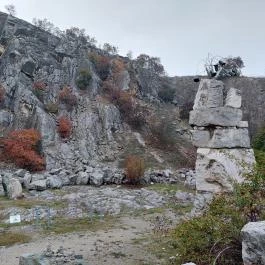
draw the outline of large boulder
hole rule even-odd
[[[23,184],[26,189],[29,189],[31,181],[32,181],[32,175],[31,174],[27,172],[24,176],[23,180]]]
[[[90,184],[92,185],[99,186],[103,184],[104,176],[104,172],[101,171],[101,170],[97,170],[93,172],[90,176]]]
[[[89,182],[90,177],[88,173],[86,172],[81,172],[83,171],[79,172],[78,171],[78,175],[76,181],[76,185],[87,185]]]
[[[245,265],[265,265],[265,221],[260,221],[262,222],[251,222],[245,225],[242,230],[241,232],[242,238],[242,257],[244,264]]]
[[[220,149],[198,148],[197,152],[196,169],[196,189],[199,191],[222,192],[232,191],[234,182],[242,183],[244,179],[244,175],[250,172],[254,168],[255,160],[254,153],[252,149]]]
[[[12,175],[10,174],[5,174],[2,178],[3,187],[5,191],[5,193],[8,197],[8,198],[12,199],[16,199],[22,197],[22,187],[20,181],[16,178],[12,177]]]
[[[47,187],[54,189],[60,189],[63,185],[62,179],[60,177],[56,176],[49,176],[47,179]]]
[[[47,189],[47,180],[45,179],[43,180],[37,180],[30,183],[29,188],[31,190],[43,191]]]

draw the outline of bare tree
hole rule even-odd
[[[140,54],[136,59],[135,61],[137,66],[141,67],[142,68],[149,69],[149,71],[157,75],[165,75],[165,71],[163,66],[161,63],[160,58],[156,57],[151,57],[148,55],[144,54]]]
[[[104,43],[103,46],[103,50],[104,50],[109,53],[114,55],[118,53],[118,47],[111,45],[108,43]]]
[[[16,14],[16,10],[14,5],[12,4],[7,4],[9,5],[5,5],[5,7],[6,11],[10,14],[8,15],[15,16]]]
[[[54,28],[55,28],[54,24],[46,19],[47,18],[41,19],[33,18],[32,22],[35,26],[40,28],[51,33],[52,33]]]

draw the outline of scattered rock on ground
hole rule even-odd
[[[242,257],[244,264],[245,265],[265,265],[265,221],[262,221],[258,222],[251,222],[245,225],[241,231],[242,239]]]

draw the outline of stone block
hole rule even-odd
[[[190,125],[201,126],[211,126],[211,125],[227,127],[232,126],[236,126],[242,119],[242,110],[234,108],[226,107],[221,107],[217,108],[212,108],[208,109],[194,110],[190,112],[190,117],[189,121]]]
[[[196,109],[213,108],[218,107],[222,107],[224,103],[223,96],[223,92],[224,86],[223,82],[217,80],[211,79],[202,79],[199,85],[199,88],[197,93],[196,96],[193,108],[194,110]]]
[[[210,137],[210,132],[207,130],[193,130],[191,131],[192,135],[192,141],[194,146],[199,147],[208,147],[209,142],[211,138]]]
[[[196,187],[197,191],[205,191],[217,193],[224,192],[231,192],[233,189],[233,185],[235,182],[239,183],[243,182],[245,175],[251,172],[255,164],[255,160],[254,153],[252,149],[247,149],[243,148],[237,149],[219,149],[201,148],[197,148],[196,173]]]
[[[238,128],[248,128],[248,121],[240,121],[237,125]]]
[[[211,131],[206,130],[202,131],[194,130],[192,132],[192,136],[193,143],[196,147],[219,148],[250,148],[250,142],[247,128],[240,128],[236,129],[232,128],[224,128],[220,129],[216,129],[212,131],[212,133],[209,132]],[[211,135],[209,134],[212,134],[212,138]]]
[[[245,225],[241,231],[242,239],[242,257],[244,265],[265,265],[265,221],[261,221],[259,222],[251,222]]]

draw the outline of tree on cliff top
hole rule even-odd
[[[9,5],[5,5],[5,7],[6,11],[10,14],[8,15],[15,16],[16,14],[16,10],[14,5],[12,4],[7,4]]]

